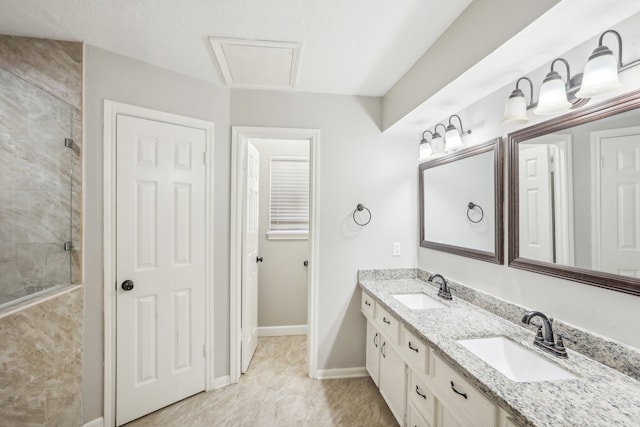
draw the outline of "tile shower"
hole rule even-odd
[[[81,275],[82,233],[82,43],[5,36],[0,35],[0,343],[0,424],[15,426],[69,426],[82,424],[82,322],[84,292]]]

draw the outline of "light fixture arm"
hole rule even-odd
[[[623,49],[622,40],[620,35],[617,31],[613,30],[608,30],[601,34],[599,38],[599,42],[598,47],[602,47],[603,45],[603,40],[605,35],[609,33],[614,35],[616,37],[618,44],[618,69],[621,69],[623,67],[622,58],[622,53]]]
[[[551,72],[555,71],[554,68],[555,63],[559,61],[563,63],[566,67],[567,75],[566,85],[569,86],[571,79],[570,65],[569,64],[565,59],[561,58],[555,58],[551,64]]]
[[[526,108],[528,110],[537,106],[537,103],[534,103],[533,98],[533,93],[534,93],[532,80],[527,77],[522,77],[517,80],[516,85],[516,90],[520,90],[519,87],[519,83],[523,80],[527,81],[529,83],[530,89],[530,101]]]
[[[438,126],[442,126],[445,130],[445,134],[446,133],[446,129],[445,125],[444,125],[440,123],[439,123],[435,125],[434,130],[434,134],[440,135],[441,134],[438,134],[437,129]]]
[[[613,30],[608,30],[601,34],[599,38],[598,47],[603,47],[603,42],[604,36],[609,33],[614,35],[617,40],[618,44],[618,56],[617,65],[618,71],[623,71],[629,69],[638,65],[640,65],[640,59],[638,59],[626,64],[623,64],[623,46],[622,39],[620,35],[617,31]]]
[[[471,133],[471,130],[465,131],[464,132],[463,125],[461,119],[458,115],[455,114],[449,117],[449,126],[453,126],[452,122],[451,121],[454,117],[458,119],[460,126],[460,135],[463,136],[464,136]]]
[[[422,134],[421,139],[421,143],[426,143],[430,142],[426,140],[425,135],[427,133],[429,133],[431,135],[431,139],[433,139],[434,135],[431,131],[427,129]]]

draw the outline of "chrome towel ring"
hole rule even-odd
[[[356,224],[360,226],[364,226],[368,224],[371,221],[372,217],[371,211],[366,207],[363,204],[359,203],[356,207],[352,214],[353,219]],[[361,217],[360,221],[359,221],[356,214],[363,211],[366,211],[368,218],[366,221],[363,221]]]
[[[473,223],[478,223],[482,221],[484,217],[484,212],[482,208],[478,205],[472,202],[468,202],[467,216],[468,220]],[[480,218],[476,220],[473,220],[470,216],[470,211],[475,210],[477,207],[480,211]]]

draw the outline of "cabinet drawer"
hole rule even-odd
[[[399,343],[399,338],[400,324],[395,317],[391,316],[385,309],[380,306],[377,306],[376,317],[379,329],[392,343],[393,345],[397,346]]]
[[[408,402],[407,407],[407,427],[430,427],[433,425],[427,421],[411,402]]]
[[[475,388],[438,356],[431,352],[434,385],[437,391],[438,397],[445,405],[466,418],[470,425],[479,427],[496,426],[496,406],[484,397],[482,393]]]
[[[402,342],[401,347],[403,356],[407,362],[418,374],[423,375],[428,374],[428,349],[426,345],[412,333],[403,326],[402,327]]]
[[[363,290],[362,293],[361,307],[361,311],[367,318],[373,319],[375,312],[375,303],[374,299],[370,296]]]
[[[414,404],[424,418],[430,425],[434,425],[434,420],[436,401],[435,397],[427,387],[425,382],[411,369],[409,369],[408,387],[407,390],[408,401]]]

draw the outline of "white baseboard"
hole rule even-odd
[[[258,336],[278,336],[301,335],[306,335],[308,330],[307,325],[293,325],[289,326],[280,326],[262,327],[258,327]]]
[[[84,424],[83,427],[104,427],[104,421],[103,417],[101,417]]]
[[[229,376],[224,376],[222,377],[216,378],[213,382],[213,390],[216,390],[227,386],[231,384],[231,377]]]
[[[352,378],[359,377],[365,377],[369,375],[365,367],[355,367],[353,368],[342,368],[334,369],[318,370],[316,373],[319,380],[327,379]]]

